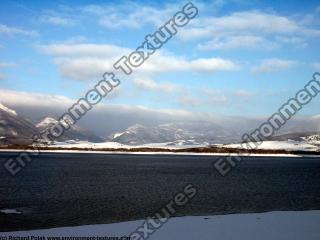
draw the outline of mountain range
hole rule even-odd
[[[140,145],[154,143],[166,143],[167,146],[174,145],[202,145],[236,143],[241,141],[241,131],[232,130],[221,125],[221,124],[203,121],[195,122],[184,122],[160,124],[153,126],[147,126],[139,124],[135,124],[123,130],[104,137],[98,136],[92,132],[76,124],[66,131],[62,136],[55,140],[57,142],[70,142],[84,141],[96,143],[108,141],[129,145]],[[27,119],[21,116],[14,110],[0,104],[0,144],[30,144],[32,141],[32,136],[37,135],[43,130],[51,128],[57,121],[54,117],[46,116],[39,121]],[[315,131],[303,131],[303,128],[299,128],[300,132],[287,132],[273,137],[269,140],[288,140],[288,139],[300,141],[304,140],[311,141],[320,140],[319,132]],[[298,129],[292,126],[291,129]],[[241,129],[240,124],[238,129]]]
[[[0,144],[32,144],[32,137],[39,134],[43,130],[51,128],[54,124],[58,122],[57,120],[51,117],[46,117],[36,124],[32,121],[21,116],[15,111],[7,107],[0,103]],[[60,137],[55,140],[58,141],[81,141],[100,142],[104,141],[104,139],[87,130],[82,128],[75,124],[67,131]]]

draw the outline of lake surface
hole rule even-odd
[[[220,176],[217,171],[213,169],[212,164],[217,157],[211,156],[157,155],[121,154],[86,154],[44,153],[34,160],[20,173],[15,178],[8,174],[2,165],[8,158],[17,153],[0,153],[0,209],[15,209],[22,214],[8,214],[0,213],[0,231],[10,231],[28,229],[34,229],[116,222],[141,219],[151,216],[169,202],[175,194],[182,191],[186,184],[191,183],[198,188],[198,195],[184,206],[178,208],[175,216],[206,215],[259,212],[281,210],[303,210],[320,209],[320,158],[278,157],[244,157],[241,163],[237,165],[231,173],[224,177]]]

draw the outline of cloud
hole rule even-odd
[[[241,12],[235,12],[228,15],[217,17],[200,17],[191,22],[190,21],[190,26],[180,30],[178,37],[183,40],[195,40],[203,39],[204,43],[199,43],[197,47],[201,50],[226,50],[244,48],[258,48],[271,50],[282,46],[286,46],[289,44],[301,46],[305,46],[308,37],[320,36],[320,30],[311,27],[307,27],[306,24],[297,21],[286,16],[282,16],[275,13],[268,13],[260,11],[243,11]]]
[[[180,86],[175,84],[169,83],[158,83],[155,81],[151,79],[145,78],[135,78],[137,79],[133,79],[133,84],[140,89],[150,91],[162,92],[167,93],[180,91],[183,88]]]
[[[198,44],[197,48],[200,50],[229,50],[242,48],[246,48],[248,49],[253,48],[257,48],[270,49],[270,50],[274,49],[278,47],[278,44],[271,42],[260,36],[244,35],[242,36],[230,36],[214,38],[214,39],[203,44]]]
[[[52,45],[43,45],[39,47],[41,51],[51,55],[54,57],[54,63],[58,65],[61,75],[69,79],[80,80],[87,80],[99,77],[106,71],[114,71],[113,65],[121,56],[129,54],[133,50],[114,45],[104,44],[54,44]],[[135,72],[146,75],[167,72],[186,71],[205,72],[228,71],[236,70],[240,68],[238,64],[230,60],[219,58],[204,58],[192,59],[190,60],[183,57],[172,55],[174,54],[164,51],[158,51],[146,61],[143,65],[138,68],[134,69]]]
[[[296,21],[292,20],[287,17],[274,14],[271,14],[258,11],[245,11],[243,12],[236,12],[231,14],[227,16],[217,17],[205,17],[197,19],[191,23],[193,26],[184,30],[180,32],[179,36],[185,39],[191,39],[208,37],[220,35],[224,35],[233,33],[252,32],[258,32],[262,34],[287,34],[298,33],[313,34],[320,35],[320,30],[311,29],[305,28],[299,25]]]
[[[199,106],[203,104],[203,100],[191,95],[192,94],[185,94],[181,96],[178,100],[179,103],[184,106],[188,106],[195,107]]]
[[[205,103],[209,105],[224,105],[228,103],[228,99],[221,91],[210,89],[204,89],[203,88],[202,93],[206,98],[205,99]]]
[[[262,61],[261,64],[252,68],[252,72],[257,73],[261,73],[274,72],[287,69],[295,65],[296,63],[296,61],[288,60],[274,58],[272,59],[267,59]]]
[[[253,93],[246,90],[243,90],[239,89],[241,90],[236,90],[234,93],[235,96],[242,97],[249,97],[253,95]]]
[[[80,124],[94,131],[101,136],[106,136],[116,131],[123,130],[132,125],[137,123],[145,125],[173,122],[186,121],[216,121],[216,118],[214,114],[206,113],[193,114],[192,112],[176,109],[151,109],[143,106],[99,103],[84,117],[80,120]],[[22,92],[0,89],[1,103],[17,110],[18,114],[29,118],[33,120],[38,121],[44,117],[49,116],[59,117],[70,107],[77,101],[60,95],[52,95],[36,93]]]
[[[157,125],[163,123],[190,122],[196,127],[201,127],[203,122],[211,123],[215,126],[220,125],[231,131],[244,132],[250,131],[253,126],[259,126],[265,117],[260,118],[228,117],[220,116],[213,113],[203,112],[196,111],[196,113],[189,111],[174,109],[152,109],[143,106],[112,104],[106,102],[97,105],[80,120],[79,124],[84,127],[93,131],[100,136],[106,136],[112,133],[125,130],[128,127],[138,123],[144,125]],[[36,122],[38,122],[46,116],[60,117],[76,100],[59,95],[54,95],[26,92],[22,92],[3,89],[0,89],[1,103],[17,111],[20,116],[24,116]],[[319,117],[308,117],[296,116],[293,120],[288,123],[283,130],[285,133],[288,129],[295,132],[298,127],[309,130],[319,126]],[[219,92],[212,91],[210,94],[219,94]]]
[[[21,92],[2,89],[0,89],[1,97],[1,101],[5,104],[10,104],[16,106],[34,106],[49,107],[54,105],[65,106],[73,104],[74,102],[70,99],[66,97],[57,95],[51,95],[36,93]]]
[[[42,22],[47,23],[54,25],[65,26],[74,26],[76,23],[77,22],[73,19],[65,17],[55,16],[47,16],[45,15],[40,18],[41,23]]]
[[[41,50],[49,54],[59,57],[107,57],[122,56],[120,55],[126,54],[130,52],[130,49],[116,46],[117,45],[101,44],[88,44],[82,43],[84,44],[57,44],[45,45],[39,46]]]
[[[38,35],[36,31],[31,31],[20,29],[21,28],[10,27],[6,25],[2,24],[0,24],[0,34],[11,36],[16,35],[34,36]]]
[[[110,29],[123,28],[140,28],[148,24],[159,26],[172,16],[179,8],[179,6],[171,4],[164,6],[161,8],[157,8],[150,6],[142,5],[138,3],[130,2],[126,2],[128,3],[114,5],[110,4],[104,5],[89,5],[82,7],[82,12],[93,15],[98,19],[98,23],[102,26]]]

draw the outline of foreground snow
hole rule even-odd
[[[183,217],[170,219],[165,225],[154,233],[149,239],[154,240],[162,240],[166,239],[177,240],[192,240],[196,239],[207,240],[272,240],[320,240],[320,230],[319,226],[320,218],[320,211],[316,210],[314,211],[300,211],[294,212],[288,211],[251,214],[239,214],[210,216]],[[37,236],[119,236],[128,235],[143,223],[143,219],[138,221],[134,221],[111,224],[95,225],[91,225],[76,227],[69,227],[41,230],[26,231],[20,232],[1,233],[0,236],[26,236],[30,235]]]

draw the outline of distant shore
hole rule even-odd
[[[91,153],[89,152],[98,153],[136,153],[143,154],[141,153],[150,154],[182,154],[219,155],[260,155],[275,156],[280,155],[290,155],[297,156],[302,155],[306,156],[311,155],[320,155],[320,151],[283,150],[279,149],[247,149],[220,147],[214,146],[202,147],[182,148],[178,149],[170,148],[155,148],[147,147],[117,148],[92,148],[66,147],[42,146],[36,148],[30,145],[10,145],[6,146],[0,146],[0,151],[19,151],[23,150],[30,151],[36,149],[40,151],[47,152],[82,152]]]

